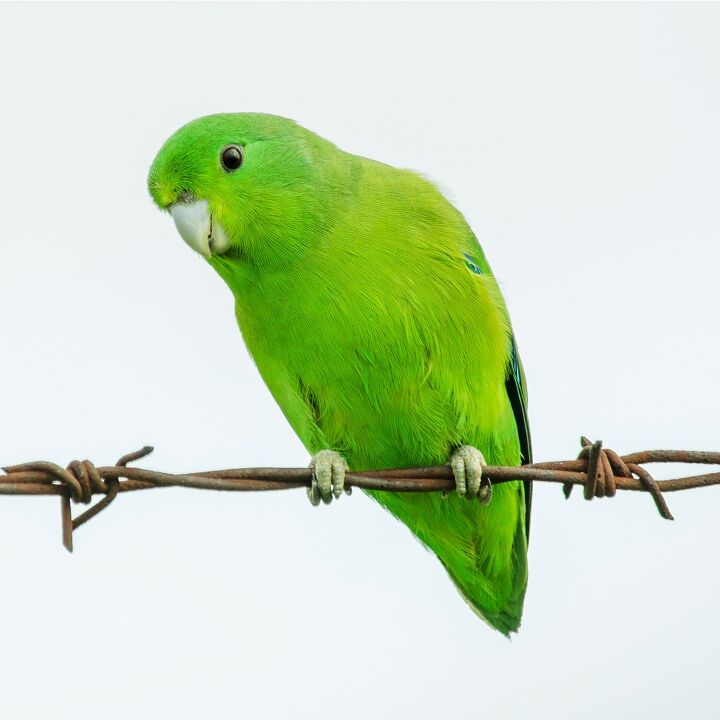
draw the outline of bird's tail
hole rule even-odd
[[[462,596],[474,612],[490,625],[506,635],[516,631],[520,626],[528,574],[524,492],[523,483],[513,482],[495,486],[492,501],[488,506],[462,498],[453,493],[443,500],[440,493],[407,494],[399,493],[369,493],[401,521],[408,525],[417,537],[438,557]]]
[[[469,568],[465,565],[457,571],[438,554],[439,558],[462,597],[473,611],[477,615],[491,626],[507,636],[518,631],[521,622],[528,576],[527,555],[527,543],[525,534],[524,523],[518,523],[515,534],[510,561],[504,571],[488,582],[489,578],[478,569]]]

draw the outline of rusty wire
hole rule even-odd
[[[72,462],[65,468],[47,461],[30,462],[2,468],[6,474],[0,476],[0,495],[53,495],[61,497],[62,541],[67,550],[73,552],[73,531],[113,502],[119,493],[161,487],[179,487],[231,491],[276,490],[310,486],[313,472],[305,468],[245,468],[178,474],[173,474],[127,466],[152,452],[153,447],[147,446],[120,458],[114,466],[98,467],[88,460]],[[495,484],[517,480],[561,483],[567,499],[574,485],[583,485],[585,499],[614,496],[617,490],[645,491],[650,494],[661,516],[669,520],[673,519],[662,493],[720,484],[720,472],[656,481],[643,465],[650,463],[680,463],[720,465],[720,452],[657,450],[644,451],[621,456],[584,436],[581,440],[582,450],[576,460],[539,463],[521,466],[484,466],[483,477]],[[438,466],[355,472],[346,474],[346,486],[379,491],[410,492],[435,492],[455,489],[450,466]],[[72,517],[71,502],[89,504],[94,495],[104,495],[98,502],[76,517]]]

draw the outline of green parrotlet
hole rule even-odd
[[[157,206],[171,214],[183,239],[220,275],[234,295],[236,319],[248,349],[270,391],[312,457],[313,484],[308,493],[314,505],[341,496],[346,471],[451,464],[457,493],[368,492],[376,501],[405,524],[438,557],[465,600],[477,614],[505,635],[519,628],[527,580],[527,550],[531,492],[530,483],[510,482],[491,487],[481,476],[484,463],[518,465],[531,460],[524,377],[505,303],[478,241],[462,215],[430,181],[413,172],[348,153],[292,121],[272,114],[216,114],[192,121],[166,140],[149,172],[149,190]]]

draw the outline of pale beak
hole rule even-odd
[[[180,235],[189,246],[206,258],[225,252],[231,246],[221,225],[212,219],[207,200],[199,200],[191,203],[176,203],[170,207],[170,211]]]

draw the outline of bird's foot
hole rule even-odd
[[[449,463],[455,479],[457,493],[470,500],[477,498],[483,504],[489,504],[492,497],[492,487],[488,478],[483,479],[482,468],[486,463],[482,454],[477,448],[467,445],[463,445],[452,452]]]
[[[339,498],[343,491],[347,494],[351,494],[351,488],[344,488],[345,474],[348,470],[348,465],[344,457],[339,453],[333,450],[326,449],[319,452],[312,457],[309,467],[313,470],[313,474],[311,486],[307,488],[307,494],[312,505],[317,506],[321,501],[326,504],[330,503],[334,497]]]

